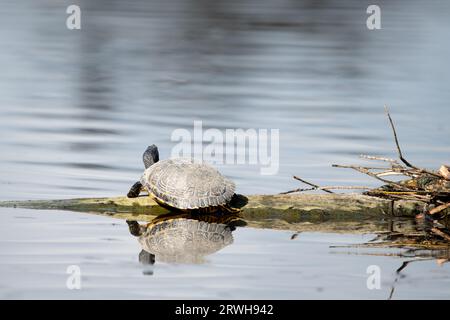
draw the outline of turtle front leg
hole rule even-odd
[[[140,193],[143,189],[143,186],[140,181],[139,181],[134,184],[133,185],[130,189],[127,195],[128,198],[134,198],[138,197]]]

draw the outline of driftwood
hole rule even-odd
[[[242,207],[241,217],[250,225],[254,227],[284,229],[299,231],[371,232],[385,230],[381,226],[380,220],[403,217],[413,217],[422,211],[422,206],[420,202],[399,200],[395,201],[357,194],[295,194],[291,195],[261,195],[239,196],[234,199],[232,203],[234,207]],[[49,210],[67,210],[105,215],[117,218],[150,221],[157,216],[168,212],[146,195],[136,198],[118,197],[57,200],[6,201],[0,203],[0,207],[11,207]]]
[[[366,245],[371,246],[381,246],[410,247],[434,249],[439,249],[448,246],[447,242],[429,238],[429,233],[413,218],[423,211],[423,202],[412,200],[400,200],[396,201],[358,194],[326,194],[257,195],[239,196],[234,199],[232,203],[234,207],[243,207],[240,216],[245,225],[256,228],[266,228],[294,231],[290,238],[294,240],[303,232],[369,233],[379,234],[375,242]],[[102,198],[89,198],[57,200],[6,201],[0,203],[0,207],[37,209],[42,210],[65,210],[95,214],[126,220],[152,221],[170,212],[163,208],[147,196],[141,196],[137,198],[118,197]]]
[[[244,196],[240,195],[232,203],[234,207],[242,207],[244,216],[261,216],[277,218],[283,217],[288,218],[293,215],[302,216],[309,219],[359,219],[390,216],[403,217],[413,217],[422,211],[423,207],[419,201],[402,200],[394,201],[358,194],[297,194],[295,195],[256,195]],[[102,198],[86,198],[53,200],[0,201],[0,207],[15,207],[37,209],[51,209],[66,210],[105,214],[109,212],[116,213],[160,215],[169,212],[157,204],[150,196],[141,196],[137,198],[118,197]],[[248,202],[245,204],[241,201]]]

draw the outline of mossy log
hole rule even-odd
[[[394,201],[358,194],[291,194],[287,195],[251,195],[246,197],[240,196],[233,205],[237,207],[242,207],[242,217],[251,227],[268,228],[308,231],[364,232],[380,230],[379,221],[391,217],[413,217],[422,210],[423,206],[419,201]],[[169,212],[147,196],[141,196],[133,199],[125,197],[93,198],[87,198],[60,200],[46,200],[12,201],[0,202],[0,207],[15,207],[37,209],[44,209],[67,210],[105,215],[117,218],[150,221],[156,216]],[[243,206],[242,200],[246,198],[247,204]]]

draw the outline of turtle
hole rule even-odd
[[[163,262],[172,263],[202,263],[205,256],[212,254],[231,244],[233,240],[232,232],[239,226],[245,225],[245,221],[241,220],[239,214],[220,214],[171,213],[158,216],[149,223],[145,225],[141,225],[136,221],[127,220],[130,233],[137,237],[142,249],[139,255],[139,261],[144,264],[154,264],[156,259]]]
[[[190,158],[176,158],[159,160],[159,152],[157,146],[153,144],[147,147],[143,155],[143,159],[145,170],[140,180],[133,185],[128,192],[127,197],[132,198],[138,197],[142,191],[147,191],[150,196],[161,206],[172,211],[192,211],[204,213],[211,213],[219,211],[234,212],[241,210],[230,206],[230,202],[235,195],[235,183],[224,176],[213,167],[207,164],[198,162]]]

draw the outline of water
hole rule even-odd
[[[206,128],[280,128],[280,170],[275,176],[261,176],[258,166],[226,164],[220,169],[237,182],[238,191],[244,193],[272,193],[288,190],[298,185],[291,177],[294,173],[321,184],[371,184],[371,180],[352,172],[331,168],[329,164],[355,162],[361,153],[395,156],[391,133],[382,109],[385,103],[391,107],[405,153],[414,164],[435,168],[449,159],[450,149],[446,141],[450,131],[446,117],[450,95],[447,85],[450,75],[448,35],[450,23],[447,17],[449,3],[382,1],[382,30],[370,32],[365,25],[365,1],[329,2],[267,1],[228,1],[224,4],[188,1],[162,2],[82,1],[82,31],[70,31],[65,28],[66,2],[41,1],[8,2],[1,7],[0,54],[0,128],[1,140],[0,195],[1,199],[27,199],[114,195],[125,192],[142,171],[141,155],[147,144],[158,144],[163,158],[168,157],[175,142],[169,140],[174,129],[181,128],[192,130],[194,120],[201,120]]]
[[[187,1],[79,1],[82,12],[82,31],[70,31],[65,28],[67,1],[26,0],[1,4],[0,13],[0,200],[41,199],[123,195],[142,172],[141,154],[147,145],[157,143],[162,158],[168,157],[174,144],[170,136],[177,127],[192,130],[194,120],[201,120],[205,128],[255,128],[280,129],[280,156],[279,173],[269,176],[260,175],[260,166],[227,164],[218,166],[223,173],[234,180],[240,193],[275,193],[299,187],[291,177],[294,173],[319,184],[378,185],[367,177],[345,170],[331,168],[330,164],[359,162],[358,155],[364,153],[395,157],[394,143],[383,111],[383,104],[389,104],[406,157],[415,165],[436,168],[450,158],[448,115],[450,69],[448,35],[450,30],[449,3],[442,1],[378,1],[382,11],[382,30],[370,31],[365,27],[367,1],[229,1],[225,2]],[[329,279],[343,285],[347,278],[336,279],[338,272],[317,269],[321,280],[311,281],[309,291],[294,288],[276,266],[267,266],[267,272],[280,275],[279,282],[263,276],[248,279],[244,290],[197,290],[199,297],[213,291],[216,296],[255,294],[258,282],[278,288],[282,297],[314,296],[312,288]],[[217,262],[198,269],[186,268],[182,272],[194,275],[222,273],[243,279],[251,274],[257,264],[282,258],[273,250],[273,258],[267,252],[247,257],[251,268],[246,269],[230,256],[218,255]],[[339,258],[347,268],[361,258],[361,268],[347,273],[347,277],[364,277],[363,258],[332,255],[325,249],[314,253],[304,249],[300,242],[290,245],[285,258],[303,275],[291,273],[304,282],[307,272],[298,263],[307,259],[317,266],[319,260],[306,257],[314,254],[334,265]],[[83,242],[57,242],[57,233],[42,246],[37,271],[52,279],[51,263],[71,260],[51,253],[76,248],[81,257],[87,250]],[[129,260],[134,242],[127,237],[127,246],[112,261],[126,267],[107,271],[138,281],[138,266]],[[246,242],[253,249],[263,247],[250,241],[259,237],[284,249],[283,233],[243,229],[242,242],[241,255]],[[183,283],[155,276],[161,287],[171,281],[173,288],[163,292],[172,297],[186,295],[194,281]],[[314,239],[323,239],[322,249],[331,243],[363,240],[352,236],[308,235]],[[423,283],[434,290],[412,290],[409,296],[435,294],[445,287],[427,278]],[[77,216],[51,214],[47,221],[66,218],[67,229]],[[95,257],[103,248],[103,242],[88,238]],[[379,258],[393,271],[399,262],[394,259]],[[35,293],[53,292],[43,279]],[[25,220],[30,239],[41,233]],[[19,285],[11,295],[26,296],[25,281],[21,291]],[[384,297],[386,292],[365,292],[365,297]],[[416,264],[434,273],[432,261]],[[24,240],[20,245],[30,252],[34,244]],[[73,226],[73,237],[81,237],[82,228]],[[10,270],[6,270],[0,281],[3,288]],[[157,275],[174,274],[169,266]],[[349,298],[359,291],[349,284]],[[9,237],[2,236],[2,249]],[[32,267],[23,267],[28,277]],[[440,270],[448,276],[448,266]]]
[[[405,259],[373,255],[350,249],[332,249],[330,245],[359,243],[371,239],[372,235],[355,235],[303,233],[295,240],[290,240],[292,232],[239,228],[233,232],[234,243],[206,258],[204,264],[170,264],[158,261],[150,269],[137,263],[141,248],[136,239],[129,234],[126,225],[123,221],[85,214],[67,212],[1,209],[2,221],[0,228],[1,239],[0,246],[0,269],[1,277],[0,297],[10,299],[24,298],[93,299],[105,298],[164,299],[273,299],[327,298],[350,299],[387,299],[394,284],[395,288],[393,299],[414,298],[437,299],[448,298],[450,281],[448,266],[439,267],[435,261],[418,261],[405,268],[402,278],[395,282],[395,271]],[[367,277],[366,269],[370,265],[379,265],[382,272],[381,288],[377,290],[368,290],[366,285]],[[69,275],[65,272],[71,264],[80,267],[82,277],[80,290],[68,290],[66,285]],[[392,251],[380,249],[380,253],[396,253]]]

